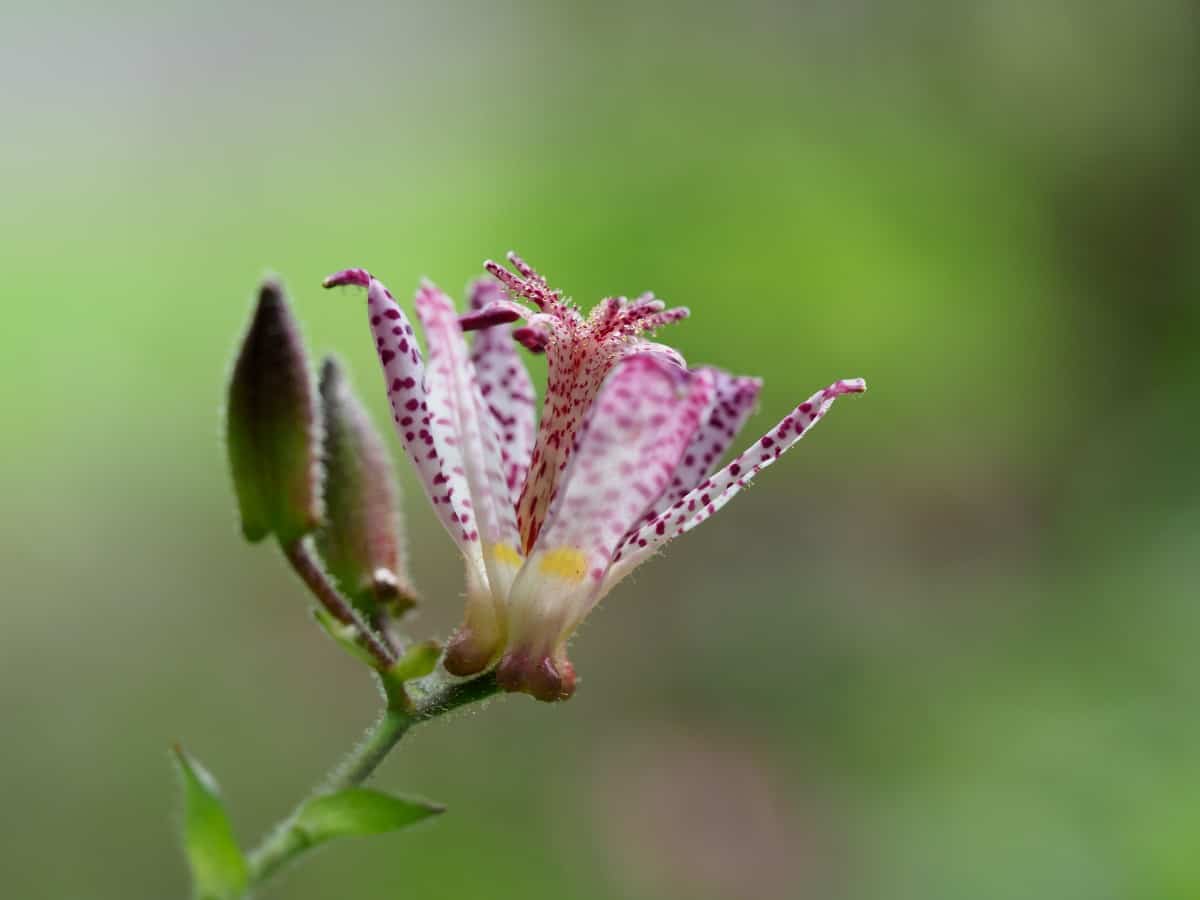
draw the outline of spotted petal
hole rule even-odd
[[[471,356],[483,401],[492,420],[498,442],[512,506],[516,505],[525,479],[534,442],[536,425],[535,392],[527,371],[518,353],[508,324],[501,323],[479,330],[471,349]],[[472,311],[499,310],[506,301],[503,287],[495,280],[481,279],[472,285],[470,293]]]
[[[415,307],[424,329],[429,350],[429,432],[450,471],[463,475],[468,495],[461,503],[467,508],[459,520],[471,539],[482,539],[489,585],[494,598],[503,602],[515,571],[505,550],[497,554],[494,548],[514,546],[517,536],[515,513],[501,463],[500,451],[492,418],[485,407],[463,331],[451,298],[427,281],[417,291]]]
[[[704,367],[704,371],[710,372],[714,383],[714,401],[701,425],[697,430],[673,475],[670,485],[651,512],[656,517],[698,485],[716,466],[753,411],[762,387],[761,379],[745,376],[735,376],[720,369]]]
[[[604,383],[575,439],[570,463],[532,552],[513,585],[509,606],[509,650],[497,674],[506,689],[527,691],[547,700],[570,692],[569,666],[564,655],[564,641],[596,602],[619,541],[661,496],[713,397],[712,373],[690,373],[651,354],[628,356]]]
[[[534,305],[539,313],[523,315],[515,305],[491,302],[487,309],[469,318],[468,327],[475,328],[487,323],[525,318],[527,324],[513,332],[513,337],[534,352],[546,352],[548,376],[542,412],[526,478],[517,503],[517,517],[523,548],[527,553],[534,546],[559,486],[559,478],[568,466],[577,431],[604,380],[618,362],[632,354],[651,349],[679,361],[676,351],[661,345],[649,345],[640,335],[687,318],[688,309],[681,307],[671,309],[648,293],[631,302],[623,297],[608,298],[596,306],[586,320],[572,302],[564,299],[561,291],[551,289],[542,276],[513,252],[507,258],[515,273],[492,261],[485,261],[485,269],[507,287],[512,300],[520,298]]]
[[[595,352],[589,344],[552,339],[547,350],[548,378],[539,428],[527,478],[518,502],[518,518],[524,547],[528,550],[535,542],[542,528],[561,474],[567,467],[578,427],[613,363],[609,354]]]
[[[760,471],[771,464],[810,430],[825,414],[839,395],[865,392],[866,386],[862,379],[839,380],[803,402],[758,441],[710,478],[704,480],[695,488],[674,502],[670,507],[626,537],[605,583],[607,591],[668,541],[702,523],[730,500]]]
[[[434,387],[430,382],[409,320],[386,287],[363,269],[350,269],[333,274],[323,281],[325,286],[354,285],[367,288],[367,310],[387,388],[397,434],[440,521],[467,558],[477,580],[484,572],[479,536],[472,524],[470,490],[458,450],[447,442],[445,430],[432,428],[431,397]]]

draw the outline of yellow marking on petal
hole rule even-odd
[[[576,548],[568,547],[562,547],[546,551],[539,562],[539,569],[541,573],[554,576],[564,580],[578,583],[583,580],[587,569],[587,560],[585,554]]]
[[[492,545],[491,550],[492,557],[497,561],[518,568],[522,565],[524,560],[520,553],[512,546],[508,544],[499,543]]]

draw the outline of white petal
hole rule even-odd
[[[499,447],[512,506],[516,506],[528,469],[535,436],[536,422],[535,393],[531,380],[516,348],[509,325],[503,324],[479,330],[470,351],[483,401],[492,420]],[[488,295],[497,290],[503,296],[503,289],[496,281],[479,280],[471,288],[471,306],[478,311],[495,300]]]
[[[510,605],[510,643],[546,652],[574,628],[595,602],[617,545],[631,526],[658,500],[712,397],[712,378],[710,373],[689,373],[653,354],[638,354],[623,360],[604,384],[577,435],[571,460],[534,549],[513,586]]]
[[[715,391],[714,401],[684,454],[669,486],[651,512],[657,516],[698,485],[715,467],[754,410],[762,385],[761,379],[744,376],[735,376],[717,368],[702,367],[713,376]]]
[[[425,282],[415,295],[416,310],[424,328],[429,352],[429,427],[450,471],[464,478],[470,506],[460,522],[470,535],[482,539],[489,584],[494,595],[502,600],[516,571],[509,562],[517,537],[515,514],[503,468],[493,421],[484,404],[458,316],[451,299],[433,285]]]
[[[604,589],[608,590],[667,542],[699,525],[723,506],[745,486],[755,474],[771,464],[810,430],[841,394],[865,392],[866,384],[860,379],[838,381],[803,402],[758,441],[714,475],[677,500],[667,509],[626,538],[606,579]]]
[[[408,318],[385,286],[363,269],[354,269],[336,273],[325,280],[325,286],[355,285],[367,288],[367,311],[378,354],[382,365],[397,434],[416,471],[440,521],[478,573],[484,572],[479,535],[473,524],[472,502],[459,451],[451,441],[453,434],[447,429],[433,427],[433,408],[438,387],[429,379]]]

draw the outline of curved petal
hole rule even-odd
[[[568,693],[569,667],[563,650],[566,639],[594,604],[621,538],[663,492],[713,396],[712,377],[709,373],[688,373],[652,354],[628,356],[605,382],[576,437],[570,462],[533,551],[514,583],[509,602],[509,648],[497,676],[508,690],[525,690],[543,699],[558,699]]]
[[[762,387],[762,379],[746,376],[739,376],[711,367],[702,367],[701,371],[710,372],[714,383],[714,401],[708,413],[685,452],[673,476],[669,486],[652,510],[653,516],[659,515],[700,483],[716,466],[753,411]]]
[[[758,441],[714,475],[677,500],[666,510],[628,536],[619,550],[604,585],[606,592],[665,543],[699,525],[732,499],[757,473],[771,464],[810,430],[825,414],[839,395],[865,392],[866,386],[862,378],[838,381],[803,402]]]
[[[425,333],[429,351],[428,384],[429,432],[444,456],[445,466],[465,479],[468,496],[462,503],[468,508],[459,523],[483,541],[484,561],[492,594],[499,601],[503,601],[516,571],[512,558],[517,536],[515,513],[501,463],[501,458],[492,418],[485,407],[458,315],[450,298],[432,284],[425,281],[418,291],[414,302]]]
[[[649,354],[637,354],[624,361],[602,389],[576,441],[575,455],[562,480],[562,489],[552,505],[535,550],[542,551],[563,546],[578,547],[589,555],[589,577],[598,583],[620,541],[632,523],[654,505],[668,487],[684,451],[696,433],[713,396],[712,373],[705,371],[690,373]]]
[[[586,318],[559,290],[549,288],[547,280],[513,252],[507,258],[515,273],[489,259],[483,267],[507,288],[512,301],[520,298],[532,304],[539,312],[527,317],[527,324],[513,332],[514,338],[533,352],[546,352],[548,375],[542,411],[526,477],[516,507],[523,549],[528,553],[535,544],[572,453],[575,433],[605,378],[620,360],[643,350],[656,351],[681,363],[679,355],[669,348],[639,340],[640,335],[688,317],[687,308],[667,309],[664,303],[646,294],[632,302],[623,297],[611,297],[598,304]],[[521,316],[512,306],[503,307],[492,301],[478,322],[509,320],[508,316]]]
[[[364,269],[351,269],[335,273],[324,280],[324,287],[353,285],[367,288],[367,311],[379,358],[383,369],[397,433],[441,522],[480,577],[484,571],[483,558],[478,532],[472,525],[470,490],[458,450],[448,439],[454,436],[446,429],[433,427],[433,407],[438,405],[435,395],[440,386],[429,379],[408,318],[385,286]]]
[[[494,425],[512,506],[516,506],[525,479],[534,442],[536,425],[535,392],[527,371],[518,353],[509,327],[504,323],[480,330],[472,343],[471,356],[483,401]],[[497,281],[480,279],[471,287],[471,305],[473,310],[480,311],[493,308],[504,301],[504,290]]]
[[[681,353],[676,349],[665,344],[639,339],[635,339],[629,352],[632,353],[657,355],[666,361],[686,370],[687,364]]]
[[[590,344],[553,337],[546,346],[548,375],[540,420],[528,471],[518,502],[517,513],[523,548],[528,552],[538,538],[562,474],[569,463],[577,430],[613,363],[608,355],[594,352]],[[551,333],[566,330],[559,324],[551,323]]]

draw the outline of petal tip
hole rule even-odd
[[[846,394],[857,393],[863,393],[868,389],[865,380],[861,378],[854,378],[852,379],[841,379],[836,382],[825,389],[824,393],[827,398],[832,398]]]
[[[327,289],[340,286],[349,285],[361,287],[368,287],[373,278],[367,270],[360,268],[353,268],[338,271],[326,277],[322,282],[322,286]]]

